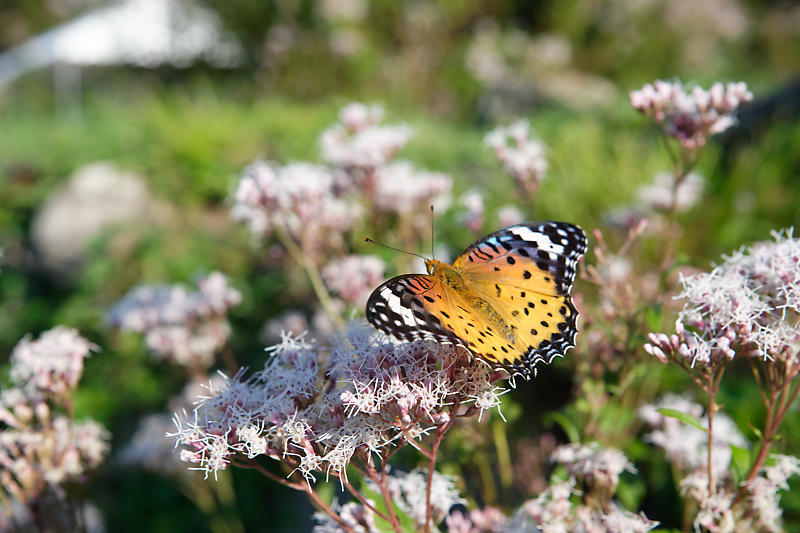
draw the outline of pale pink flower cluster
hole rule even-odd
[[[172,442],[164,438],[165,434],[173,429],[172,413],[185,409],[191,409],[196,398],[206,393],[210,387],[221,387],[224,381],[221,375],[216,374],[208,380],[202,381],[198,378],[192,379],[182,390],[178,395],[169,400],[165,412],[154,413],[146,415],[139,420],[137,429],[133,436],[117,454],[116,459],[121,465],[133,465],[140,466],[152,472],[160,475],[183,476],[189,473],[181,461],[179,451]]]
[[[383,533],[376,523],[376,515],[370,508],[356,502],[349,502],[342,505],[335,500],[332,509],[344,523],[356,533]],[[311,533],[346,533],[346,530],[335,520],[328,514],[319,511],[313,514],[316,523]]]
[[[710,136],[722,132],[735,124],[734,113],[741,104],[751,101],[753,96],[744,82],[723,84],[717,81],[708,91],[696,86],[689,88],[678,82],[673,83],[659,80],[651,84],[646,84],[642,89],[630,92],[630,100],[633,107],[653,119],[662,129],[665,134],[678,140],[684,149],[692,151],[704,146]]]
[[[615,492],[622,471],[635,472],[634,468],[621,451],[613,448],[603,448],[596,444],[589,445],[575,444],[567,444],[557,448],[552,455],[552,460],[565,465],[570,476],[581,482],[590,486],[592,491],[597,491],[610,496]]]
[[[77,331],[63,326],[59,326],[41,334],[39,338],[33,341],[28,335],[16,345],[11,354],[11,380],[25,387],[28,391],[58,398],[65,398],[71,396],[83,372],[84,359],[98,347],[79,335]]]
[[[329,289],[336,293],[352,308],[363,309],[371,292],[384,278],[384,271],[386,266],[383,260],[376,256],[370,255],[350,255],[330,261],[321,271],[322,276]]]
[[[304,313],[295,309],[288,309],[278,316],[268,320],[262,327],[259,336],[259,340],[265,344],[273,344],[280,341],[284,333],[288,333],[295,337],[299,336],[310,329],[308,319]]]
[[[466,513],[456,510],[449,514],[446,519],[446,524],[448,533],[503,533],[507,522],[507,518],[497,507],[487,506],[488,507],[474,509]]]
[[[232,218],[246,223],[254,235],[264,237],[274,232],[281,232],[292,238],[306,253],[320,253],[341,248],[344,243],[342,236],[359,220],[362,210],[356,202],[342,194],[346,185],[331,171],[325,167],[304,162],[294,163],[283,166],[268,161],[256,161],[244,170],[234,195],[235,204],[230,211]]]
[[[190,292],[182,285],[140,286],[133,289],[109,311],[107,320],[110,325],[121,330],[143,333],[148,347],[157,357],[191,368],[208,368],[213,364],[215,355],[224,347],[230,334],[230,326],[225,316],[227,312],[241,301],[241,294],[229,285],[226,277],[218,272],[213,272],[207,276],[196,279],[197,290]]]
[[[505,170],[514,178],[518,187],[528,196],[536,192],[539,188],[548,168],[548,164],[545,154],[546,147],[543,142],[531,134],[530,126],[527,120],[520,120],[508,126],[496,128],[486,135],[484,141],[493,151]]]
[[[354,322],[341,334],[332,338],[330,347],[320,348],[302,339],[284,335],[283,342],[272,349],[273,354],[263,370],[246,378],[240,373],[202,399],[191,415],[178,412],[175,416],[177,444],[184,446],[182,458],[209,474],[225,468],[232,462],[239,462],[265,455],[288,464],[311,482],[319,472],[346,478],[346,467],[354,455],[365,458],[372,453],[381,454],[387,446],[415,439],[448,422],[452,416],[466,416],[499,406],[501,390],[493,384],[500,378],[478,361],[469,362],[463,352],[451,346],[424,342],[396,344],[362,323]]]
[[[375,191],[374,206],[381,212],[400,215],[425,212],[432,204],[437,211],[445,211],[449,206],[451,201],[450,196],[452,185],[452,178],[443,173],[418,170],[408,161],[395,161],[377,169],[374,174],[375,184]]]
[[[18,512],[25,516],[26,504],[35,500],[39,515],[47,510],[42,507],[53,505],[52,511],[75,524],[74,502],[68,503],[67,485],[83,482],[88,474],[102,462],[107,454],[109,435],[101,425],[92,420],[76,422],[62,412],[70,408],[73,394],[83,370],[83,360],[95,346],[72,330],[61,326],[42,334],[38,340],[23,339],[14,350],[11,359],[11,386],[0,393],[0,512],[0,530],[10,526],[8,520],[14,522]],[[48,498],[39,498],[47,492]]]
[[[719,487],[709,496],[708,491],[708,479],[704,472],[698,470],[683,479],[680,484],[681,491],[698,505],[698,511],[692,523],[697,531],[705,530],[723,533],[753,532],[776,533],[784,531],[780,503],[780,491],[789,489],[787,481],[789,477],[800,473],[800,460],[794,456],[771,455],[771,464],[761,468],[757,477],[743,483],[747,496],[745,504],[737,503],[736,497],[729,487]]]
[[[472,189],[466,192],[459,198],[459,203],[464,209],[460,217],[462,224],[474,233],[481,233],[484,224],[485,216],[484,201],[483,196],[480,191]]]
[[[659,409],[670,409],[684,413],[699,421],[706,428],[708,424],[708,417],[703,415],[704,411],[703,407],[683,396],[668,394],[651,403],[640,407],[638,411],[638,416],[654,429],[644,438],[665,451],[666,457],[686,473],[699,469],[706,473],[708,461],[708,432],[687,424],[676,418],[659,413]],[[712,469],[716,480],[722,482],[728,472],[732,454],[731,446],[746,448],[748,444],[745,438],[739,431],[732,419],[721,411],[714,415],[713,432]]]
[[[571,478],[566,481],[553,484],[536,498],[525,502],[517,513],[510,519],[505,531],[537,533],[543,531],[581,533],[644,533],[657,527],[659,522],[648,519],[643,513],[636,514],[626,510],[614,501],[609,502],[603,510],[582,503],[574,504],[573,498],[586,496],[576,489],[576,478]]]
[[[426,516],[426,495],[427,473],[419,468],[407,473],[394,472],[388,478],[388,488],[393,502],[407,515],[412,518],[418,528],[423,528]],[[439,473],[434,470],[431,482],[431,514],[433,523],[438,524],[442,522],[453,505],[466,503],[455,487],[456,477]],[[377,485],[370,484],[374,493],[379,490]]]
[[[426,516],[426,494],[427,474],[418,469],[407,473],[393,471],[386,478],[389,493],[392,501],[399,511],[411,519],[419,530],[423,529]],[[449,510],[455,505],[464,503],[455,486],[455,478],[433,471],[433,477],[431,481],[431,516],[433,524],[440,524],[445,518]],[[334,506],[337,513],[349,526],[362,533],[379,533],[384,530],[376,525],[374,513],[367,507],[355,502],[350,502],[340,506]],[[318,511],[314,516],[317,522],[313,533],[344,533],[343,528],[327,514]],[[381,489],[372,481],[367,481],[367,485],[371,492],[377,494]]]
[[[504,205],[498,209],[497,214],[496,214],[500,227],[506,227],[524,222],[525,220],[525,216],[520,209],[512,205]]]
[[[723,359],[732,359],[739,353],[758,355],[766,360],[775,359],[793,359],[797,357],[800,332],[800,240],[793,238],[791,229],[773,233],[774,242],[761,242],[733,253],[710,272],[680,278],[684,289],[678,297],[687,300],[677,320],[675,334],[651,333],[644,350],[663,362],[674,361],[691,366],[698,364],[707,365]]]
[[[800,474],[800,461],[797,457],[784,455],[771,455],[773,463],[761,469],[760,475],[746,483],[750,506],[754,520],[759,530],[774,533],[783,532],[782,521],[782,510],[780,506],[780,496],[779,491],[789,489],[788,480],[792,476]]]
[[[339,114],[339,122],[323,132],[320,137],[323,160],[332,165],[345,168],[375,169],[385,164],[393,158],[396,152],[406,144],[411,134],[411,129],[405,125],[382,125],[383,109],[377,105],[367,105],[359,103],[352,103],[341,110]]]
[[[663,211],[668,211],[674,208],[678,212],[686,211],[698,203],[704,190],[704,179],[699,175],[692,172],[683,177],[677,184],[674,175],[668,172],[661,172],[656,175],[652,184],[642,186],[638,192],[639,202],[647,208]]]
[[[602,448],[597,445],[568,444],[557,448],[552,456],[554,460],[565,465],[569,476],[567,480],[554,482],[536,498],[525,502],[517,512],[506,523],[504,531],[536,532],[541,531],[592,533],[608,533],[624,531],[636,533],[649,531],[659,525],[642,514],[636,514],[626,510],[612,499],[619,480],[619,475],[624,471],[634,471],[632,465],[620,451],[609,448]],[[585,488],[584,493],[576,489],[579,485]]]

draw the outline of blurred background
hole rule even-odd
[[[401,156],[453,178],[453,196],[481,189],[488,213],[508,203],[513,188],[482,141],[491,128],[525,116],[548,147],[550,170],[534,205],[520,205],[527,218],[569,220],[589,230],[606,224],[614,212],[635,200],[638,189],[670,166],[654,128],[629,105],[628,93],[656,79],[690,81],[707,88],[714,81],[746,81],[756,100],[741,111],[739,125],[714,140],[697,171],[707,180],[702,205],[681,215],[686,229],[679,246],[688,262],[703,269],[723,254],[800,221],[800,8],[796,3],[753,0],[598,0],[524,1],[210,0],[202,3],[185,0],[6,0],[0,4],[0,344],[0,363],[23,335],[66,323],[102,347],[89,361],[75,402],[76,415],[96,418],[112,432],[112,453],[85,490],[109,531],[308,531],[311,509],[304,498],[247,471],[234,472],[228,489],[206,496],[189,493],[177,474],[133,464],[122,457],[144,415],[161,412],[186,381],[185,371],[148,357],[139,337],[110,332],[104,318],[108,309],[137,283],[190,283],[195,276],[219,269],[244,296],[231,313],[231,348],[240,364],[259,369],[270,337],[265,325],[291,308],[307,314],[317,305],[310,288],[295,283],[266,244],[255,244],[244,228],[230,219],[231,196],[241,170],[257,158],[281,161],[320,161],[318,135],[336,120],[338,110],[352,101],[382,104],[389,122],[406,122],[415,132]],[[558,367],[509,396],[508,446],[515,462],[548,447],[537,439],[545,430],[560,435],[541,414],[565,403],[571,395],[569,361],[559,361]],[[542,487],[495,480],[496,441],[485,443],[476,427],[451,443],[449,462],[469,464],[461,473],[481,503],[512,509]],[[632,497],[651,517],[679,527],[675,490],[649,491],[650,500],[641,503],[642,486],[632,486]],[[445,212],[437,238],[457,252],[473,240],[455,216]],[[788,517],[800,518],[800,489],[785,496]],[[755,395],[752,408],[740,407],[734,417],[742,429],[760,406]],[[800,438],[800,423],[788,419],[786,436]],[[731,390],[728,405],[743,406],[749,399]],[[490,217],[482,228],[488,232],[500,226]]]

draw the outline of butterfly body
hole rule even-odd
[[[425,339],[460,345],[492,366],[529,378],[536,373],[535,363],[551,360],[573,346],[577,325],[577,312],[571,302],[570,293],[578,260],[586,250],[586,236],[579,227],[558,221],[515,225],[491,234],[475,242],[450,265],[436,260],[426,260],[427,275],[417,274],[398,276],[384,283],[373,292],[367,304],[367,318],[376,327],[402,340]]]

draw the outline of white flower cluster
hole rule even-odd
[[[705,145],[710,136],[721,132],[732,126],[735,122],[733,114],[741,104],[751,101],[753,96],[744,82],[723,84],[719,82],[713,84],[709,91],[696,86],[689,89],[679,82],[671,83],[657,79],[653,84],[646,84],[642,89],[630,92],[630,100],[633,107],[653,119],[663,130],[665,134],[677,139],[684,149],[695,150]]]
[[[374,169],[385,164],[393,158],[395,153],[406,144],[411,134],[411,129],[405,125],[382,125],[383,109],[376,105],[369,106],[359,103],[352,103],[341,110],[339,114],[340,123],[333,125],[322,133],[320,139],[323,159],[334,166],[346,168]]]
[[[525,220],[525,216],[516,206],[510,205],[504,205],[499,208],[496,214],[500,227],[506,227],[520,223]]]
[[[545,154],[546,147],[543,142],[531,134],[530,126],[527,120],[520,120],[508,126],[496,128],[486,135],[483,142],[492,149],[505,170],[514,178],[519,188],[527,195],[535,193],[539,188],[548,168],[548,164]]]
[[[736,533],[742,531],[756,531],[768,533],[778,533],[784,530],[782,522],[782,510],[780,506],[780,491],[789,489],[787,480],[792,476],[800,473],[800,461],[797,457],[782,455],[771,455],[771,464],[761,468],[759,475],[743,483],[747,491],[746,508],[736,504],[736,495],[727,487],[718,487],[712,494],[708,495],[708,479],[704,472],[698,470],[683,479],[680,484],[682,492],[697,503],[698,511],[693,521],[696,530],[717,531],[721,533]]]
[[[452,179],[445,174],[417,169],[408,161],[393,161],[397,151],[405,145],[411,134],[410,128],[404,125],[382,125],[383,109],[378,106],[353,103],[340,110],[339,121],[321,134],[320,143],[325,166],[302,162],[282,166],[272,162],[257,161],[244,170],[234,195],[235,203],[231,210],[232,218],[246,223],[256,237],[266,237],[275,233],[287,248],[296,245],[301,253],[321,266],[324,258],[339,255],[347,248],[347,235],[360,221],[368,210],[372,223],[399,218],[398,226],[402,227],[408,242],[416,242],[421,233],[428,228],[428,218],[418,216],[431,205],[438,211],[446,210],[451,202]]]
[[[111,325],[122,330],[143,333],[148,347],[156,356],[187,367],[208,368],[213,364],[215,354],[224,347],[230,332],[230,327],[225,317],[226,312],[241,301],[241,294],[229,285],[226,277],[217,271],[197,280],[197,291],[190,292],[181,285],[140,286],[133,289],[109,311],[107,321]]]
[[[191,415],[180,413],[175,414],[177,444],[185,446],[181,457],[207,473],[226,468],[230,462],[266,455],[290,465],[312,482],[317,471],[345,478],[347,465],[354,455],[366,457],[371,453],[380,454],[389,444],[412,440],[449,421],[452,416],[464,416],[497,406],[502,390],[495,387],[493,377],[487,366],[477,361],[468,361],[463,352],[451,346],[424,342],[394,344],[370,327],[355,321],[341,334],[332,338],[330,348],[320,349],[302,339],[285,336],[282,343],[274,348],[264,370],[246,378],[239,374],[228,380],[224,386],[200,401]]]
[[[203,381],[199,378],[193,378],[182,390],[179,394],[169,400],[167,408],[163,412],[147,414],[139,420],[137,430],[123,448],[116,453],[116,460],[123,465],[139,466],[159,475],[182,476],[190,474],[180,460],[179,452],[171,442],[163,437],[173,428],[172,413],[182,409],[191,409],[196,398],[208,391],[209,386],[218,387],[222,385],[224,380],[221,375],[215,374],[209,380]]]
[[[350,306],[354,308],[364,308],[370,293],[384,278],[385,262],[378,257],[371,255],[349,255],[329,262],[321,271],[322,276],[327,286],[336,293]]]
[[[703,407],[683,396],[667,394],[652,403],[639,407],[638,416],[655,430],[647,435],[646,439],[664,450],[667,458],[685,472],[689,472],[699,469],[706,473],[708,457],[708,433],[685,423],[676,418],[661,414],[658,409],[669,409],[681,412],[691,416],[707,427],[708,417],[703,415]],[[747,442],[736,426],[732,419],[721,411],[714,415],[713,438],[712,469],[716,480],[721,483],[728,472],[732,454],[731,447],[747,448]]]
[[[671,360],[706,365],[720,359],[732,359],[739,353],[756,354],[766,359],[793,360],[797,357],[800,336],[800,240],[793,238],[791,229],[773,233],[774,242],[761,242],[733,253],[710,272],[680,278],[684,289],[678,297],[687,300],[677,320],[675,334],[651,333],[645,350],[663,362]]]
[[[22,339],[12,353],[10,374],[12,386],[0,392],[0,505],[0,530],[9,526],[3,519],[9,517],[13,520],[18,507],[35,500],[46,491],[58,503],[65,499],[64,484],[84,481],[87,474],[103,461],[108,450],[108,433],[101,425],[92,420],[76,422],[61,412],[72,402],[72,396],[83,371],[83,360],[95,347],[73,330],[60,326],[42,334],[38,340]],[[42,500],[36,505],[46,505]]]
[[[693,172],[688,174],[676,185],[674,175],[669,172],[661,172],[656,175],[652,184],[642,186],[638,192],[639,201],[646,207],[662,211],[668,211],[674,207],[677,212],[682,212],[691,208],[699,201],[704,189],[704,180],[700,175]]]
[[[536,498],[526,502],[507,524],[506,531],[563,531],[592,533],[631,532],[646,532],[657,526],[658,522],[650,520],[642,514],[636,514],[626,510],[612,499],[622,471],[634,471],[633,467],[621,451],[610,448],[602,448],[598,445],[569,444],[557,448],[552,456],[554,460],[566,466],[569,477],[566,481],[554,483]],[[595,505],[573,502],[575,496],[594,499]],[[576,489],[579,483],[588,491],[584,494]]]

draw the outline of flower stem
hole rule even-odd
[[[424,533],[430,533],[430,528],[432,516],[431,499],[432,481],[435,469],[439,446],[443,437],[443,433],[440,429],[437,433],[431,448],[431,454],[429,460],[426,487],[426,515],[424,527]]]
[[[714,493],[713,470],[713,420],[714,414],[716,409],[715,398],[716,391],[712,389],[709,392],[708,423],[708,450],[707,459],[708,481],[708,494],[710,498]]]
[[[323,308],[326,313],[338,328],[344,328],[344,321],[339,313],[336,309],[330,296],[325,286],[317,267],[308,255],[304,253],[282,227],[275,225],[276,231],[279,239],[293,259],[304,268],[313,289]]]

